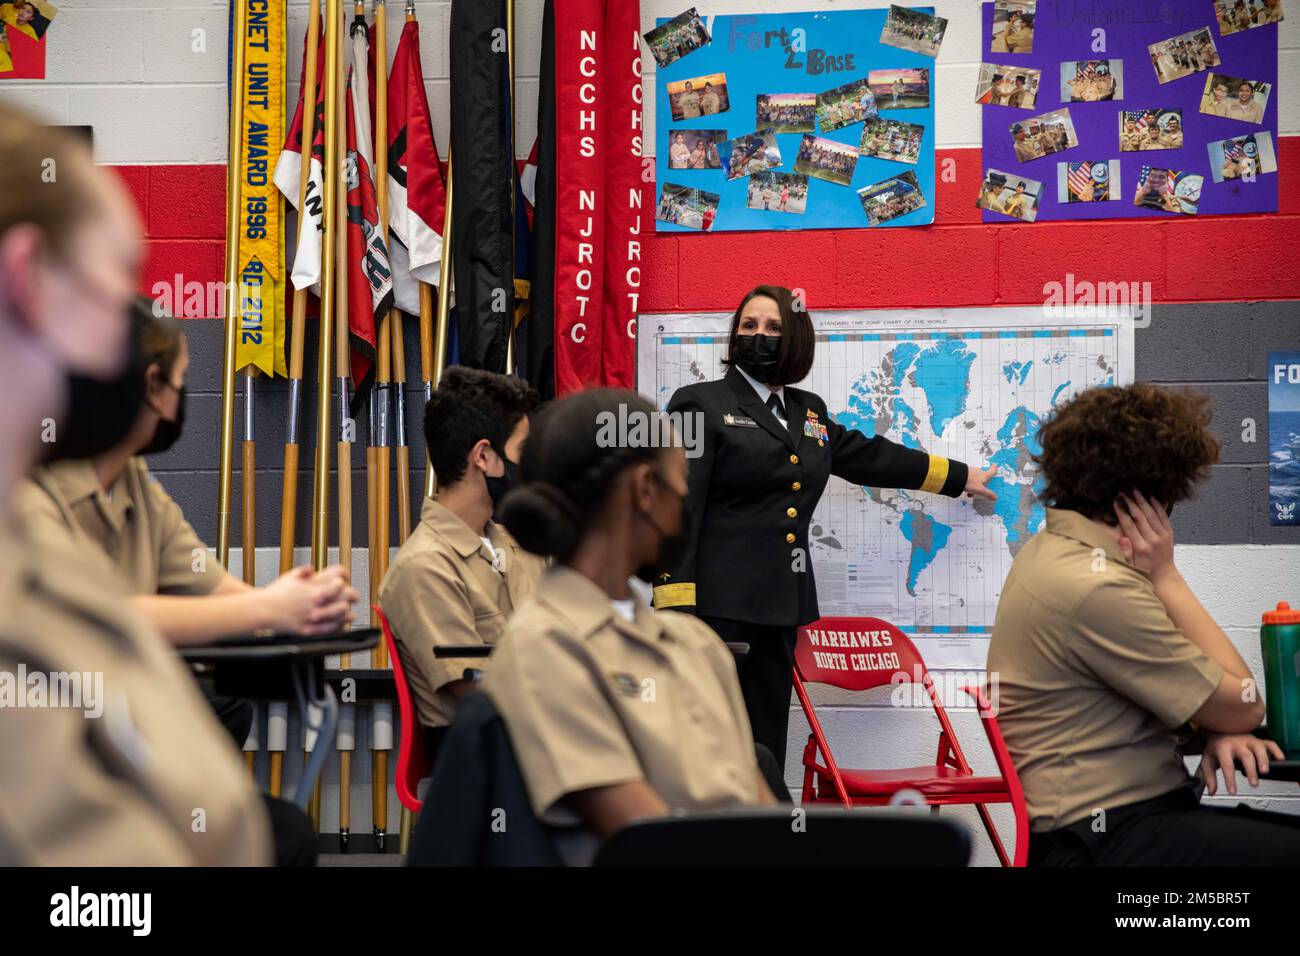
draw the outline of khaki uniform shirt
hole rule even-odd
[[[456,702],[445,689],[449,683],[463,679],[466,668],[486,669],[490,658],[440,659],[433,655],[435,645],[496,644],[512,611],[527,598],[542,570],[544,560],[526,551],[500,526],[489,521],[487,536],[500,556],[494,570],[493,558],[479,536],[457,516],[429,496],[424,502],[420,523],[400,549],[379,587],[379,603],[389,619],[422,725],[438,728],[450,724]]]
[[[1024,139],[1014,143],[1017,161],[1024,162],[1038,158],[1045,155],[1041,144],[1036,140],[1028,136]]]
[[[1242,104],[1239,99],[1234,98],[1228,104],[1223,114],[1226,117],[1254,124],[1262,123],[1264,108],[1260,102],[1253,100],[1247,104]]]
[[[543,575],[529,601],[512,617],[483,686],[503,716],[536,813],[555,826],[579,822],[562,798],[580,790],[644,780],[673,808],[704,810],[757,804],[759,798],[754,744],[731,653],[713,631],[692,615],[652,611],[637,599],[634,620],[628,622],[594,583],[569,567],[554,566]]]
[[[58,528],[78,542],[88,542],[104,553],[123,576],[130,594],[209,595],[225,577],[226,571],[210,554],[169,494],[150,476],[143,458],[131,458],[124,472],[105,493],[90,461],[65,461],[36,469],[19,491],[17,509],[25,521],[41,534],[53,534]]]
[[[1018,218],[1023,218],[1028,211],[1029,205],[1027,194],[1012,194],[1003,205],[1001,210],[1004,214]]]
[[[49,537],[19,523],[0,532],[0,741],[0,865],[268,865],[271,861],[271,835],[264,805],[229,740],[176,655],[131,609],[102,555],[73,547],[62,532]],[[84,685],[96,700],[66,698],[70,706],[35,706],[33,676],[87,674]],[[26,707],[16,704],[26,687]]]
[[[1176,752],[1177,730],[1212,696],[1224,671],[1185,636],[1169,617],[1147,576],[1125,562],[1111,535],[1077,512],[1048,508],[1045,528],[1029,541],[1014,560],[998,606],[988,657],[990,681],[997,677],[995,704],[1004,737],[1024,788],[1033,832],[1047,831],[1087,818],[1097,809],[1109,810],[1168,793],[1189,778],[1181,756]]]
[[[696,118],[700,116],[701,103],[700,94],[694,91],[689,91],[681,94],[678,99],[678,103],[684,119]]]

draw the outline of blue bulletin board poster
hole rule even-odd
[[[702,17],[712,41],[657,69],[656,90],[656,231],[664,232],[850,228],[927,225],[935,214],[935,58],[879,42],[888,9],[867,9]],[[933,13],[933,7],[914,7],[918,12]]]

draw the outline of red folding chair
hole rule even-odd
[[[382,629],[387,646],[397,693],[402,732],[395,777],[396,792],[402,805],[416,815],[421,811],[423,802],[418,795],[418,782],[429,774],[430,767],[420,722],[389,621],[379,605],[375,604],[372,609]]]
[[[962,688],[975,701],[1001,776],[975,777],[962,751],[924,662],[911,641],[893,625],[877,618],[823,618],[799,630],[795,654],[793,684],[811,730],[803,755],[803,803],[840,802],[844,807],[888,805],[900,790],[915,790],[932,806],[974,804],[1003,866],[1025,866],[1028,852],[1028,813],[1021,786],[993,712],[979,687]],[[923,684],[941,728],[935,765],[885,770],[845,769],[837,765],[805,686],[817,682],[853,692],[916,682]],[[1015,816],[1015,858],[1010,861],[985,804],[1010,802]]]

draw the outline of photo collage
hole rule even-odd
[[[983,49],[989,60],[981,64],[974,100],[983,108],[985,172],[976,207],[1014,219],[1033,223],[1047,205],[1050,218],[1126,217],[1154,213],[1198,215],[1207,183],[1252,183],[1277,171],[1273,131],[1263,125],[1276,80],[1276,51],[1265,69],[1257,52],[1278,41],[1259,29],[1283,20],[1282,0],[1176,0],[1173,17],[1144,26],[1145,34],[1118,28],[1087,31],[1062,16],[1062,0],[997,0],[985,6]],[[1096,23],[1124,21],[1123,3],[1099,0]],[[1090,49],[1092,59],[1071,59],[1053,54]],[[1059,77],[1059,85],[1045,94],[1042,76]],[[1044,183],[1055,178],[1055,195],[1044,195]],[[1205,122],[1200,116],[1228,119],[1235,123]],[[1261,42],[1232,37],[1250,33]],[[1125,159],[1136,152],[1157,154]],[[1075,205],[1113,203],[1110,207]],[[1249,195],[1235,186],[1233,195]]]
[[[687,174],[661,181],[656,220],[685,228],[708,232],[715,226],[725,184],[746,179],[743,205],[747,210],[785,214],[772,220],[800,227],[783,216],[804,217],[823,200],[810,182],[817,179],[850,192],[861,159],[897,164],[899,170],[856,191],[863,214],[862,225],[875,226],[928,206],[915,170],[927,142],[934,66],[877,66],[849,57],[853,70],[826,74],[831,81],[815,92],[781,90],[780,77],[774,74],[771,87],[742,101],[715,58],[710,72],[689,70],[692,53],[720,42],[710,34],[711,20],[692,7],[643,36],[659,67],[674,66],[659,88],[666,94],[669,117],[659,135],[668,173],[687,170]],[[946,19],[892,5],[879,32],[878,43],[896,49],[886,64],[899,62],[897,49],[913,53],[921,60],[937,56],[947,27]],[[909,111],[921,111],[926,122],[909,121]]]

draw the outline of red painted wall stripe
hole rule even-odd
[[[640,311],[730,311],[746,290],[763,281],[803,288],[811,308],[906,308],[1040,304],[1043,285],[1073,271],[1076,280],[1150,282],[1154,302],[1300,299],[1300,136],[1278,140],[1281,207],[1277,214],[1076,223],[982,223],[973,202],[982,173],[979,149],[939,150],[935,224],[923,228],[830,230],[645,236]],[[117,166],[140,207],[149,253],[141,290],[148,293],[156,281],[221,282],[224,256],[224,166]],[[644,208],[653,209],[656,200],[650,183]],[[951,159],[954,181],[945,181],[944,166]]]

